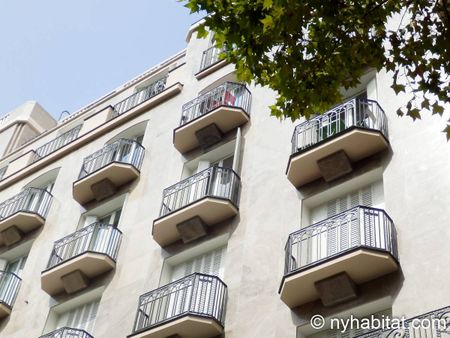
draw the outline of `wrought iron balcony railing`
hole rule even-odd
[[[210,47],[204,51],[203,51],[200,69],[200,71],[204,70],[207,68],[220,61],[220,54],[222,53],[223,49],[214,46]]]
[[[133,333],[148,330],[176,319],[184,315],[193,315],[216,320],[220,325],[224,325],[225,310],[227,297],[227,286],[218,277],[199,273],[195,273],[140,296],[138,309],[134,326]]]
[[[292,154],[302,151],[319,143],[350,128],[355,127],[380,131],[386,138],[388,137],[387,120],[384,111],[376,101],[363,99],[352,99],[338,106],[323,114],[302,123],[296,126],[292,138]]]
[[[384,210],[360,206],[358,206],[290,234],[286,246],[285,271],[285,275],[302,270],[321,263],[355,249],[360,248],[366,248],[373,249],[390,253],[397,261],[398,259],[396,232],[393,222]]]
[[[0,204],[0,221],[18,212],[26,212],[33,213],[37,214],[43,218],[45,218],[48,212],[52,199],[51,193],[44,189],[34,188],[26,188],[22,192]]]
[[[89,156],[85,158],[78,178],[80,179],[102,168],[111,163],[116,162],[130,164],[139,170],[141,167],[145,150],[142,145],[137,142],[137,141],[125,139],[121,139],[109,144]]]
[[[38,338],[92,338],[94,337],[84,330],[66,327],[63,327],[56,330],[41,336]]]
[[[2,303],[11,309],[15,301],[21,283],[21,279],[15,274],[10,272],[4,271],[0,271],[0,303]]]
[[[148,100],[158,94],[164,90],[166,86],[167,76],[157,80],[149,85],[141,89],[137,92],[131,95],[113,106],[113,113],[110,118],[113,118],[124,113],[142,103]]]
[[[438,310],[432,311],[427,313],[404,321],[403,327],[399,328],[373,331],[357,336],[361,338],[382,338],[395,337],[418,338],[428,337],[433,338],[443,337],[449,335],[450,335],[450,306],[448,306]]]
[[[227,82],[209,91],[182,106],[182,114],[180,122],[180,126],[186,124],[199,117],[204,115],[213,110],[221,106],[224,106],[237,108],[241,108],[248,114],[250,110],[251,94],[245,85],[231,82]]]
[[[202,171],[163,190],[163,199],[160,212],[160,216],[166,215],[201,199],[205,197],[212,197],[230,200],[236,207],[238,204],[238,200],[240,188],[240,177],[230,168],[226,168],[213,166]]]
[[[49,142],[38,148],[34,151],[36,155],[33,160],[34,162],[52,153],[61,148],[67,144],[78,138],[78,135],[81,129],[82,125],[79,125],[62,134],[56,138]]]
[[[10,114],[6,114],[0,117],[0,127],[4,124],[5,124],[9,121],[10,117]]]
[[[7,166],[0,168],[0,181],[2,180],[7,170]]]
[[[93,223],[55,242],[47,267],[47,270],[84,253],[91,252],[105,254],[113,260],[116,261],[121,241],[122,234],[120,230],[113,226],[108,224],[97,223]]]

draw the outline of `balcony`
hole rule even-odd
[[[43,189],[33,188],[26,188],[22,192],[0,204],[0,245],[11,245],[20,241],[24,234],[28,233],[38,228],[44,224],[52,199],[52,195],[47,191]]]
[[[251,98],[251,94],[245,85],[229,82],[227,82],[183,105],[180,125],[174,131],[174,145],[177,150],[184,153],[200,146],[207,147],[221,140],[222,135],[249,121],[249,117]]]
[[[219,69],[228,63],[226,59],[220,59],[220,54],[222,53],[223,49],[213,46],[203,51],[200,68],[199,72],[195,74],[196,78],[199,80],[208,75]]]
[[[180,239],[187,243],[206,234],[206,226],[210,226],[237,215],[238,211],[238,201],[240,189],[240,178],[232,169],[213,166],[202,171],[168,188],[163,191],[163,199],[160,213],[160,217],[153,222],[153,239],[162,246],[170,244]]]
[[[98,223],[93,223],[55,242],[46,270],[41,273],[41,285],[43,290],[51,295],[56,295],[64,291],[69,294],[81,290],[88,286],[90,280],[115,268],[118,253],[121,241],[122,234],[120,230],[111,225]]]
[[[156,81],[141,89],[132,95],[128,97],[120,102],[114,105],[113,113],[110,117],[110,119],[114,118],[128,111],[145,102],[163,91],[166,87],[167,76]]]
[[[382,330],[382,329],[369,332],[358,336],[358,338],[378,338],[397,337],[420,338],[428,337],[432,338],[442,337],[442,338],[450,336],[450,327],[449,323],[450,313],[450,306],[438,309],[419,316],[402,321],[402,328],[393,328]]]
[[[287,174],[289,181],[297,188],[322,177],[328,182],[340,177],[352,171],[352,163],[368,157],[388,148],[387,120],[383,110],[376,101],[359,99],[353,99],[342,104],[324,114],[300,124],[295,128],[292,139],[292,153],[289,159]]]
[[[62,134],[56,138],[40,147],[35,150],[35,156],[32,162],[34,162],[56,151],[71,142],[78,138],[78,135],[81,129],[82,125],[78,125],[72,129]]]
[[[6,172],[8,167],[6,166],[1,168],[0,169],[0,181],[2,180]]]
[[[145,294],[140,297],[138,309],[133,331],[128,337],[139,338],[164,338],[169,337],[192,338],[200,338],[215,337],[223,333],[226,302],[227,296],[227,287],[218,277],[195,273]]]
[[[41,336],[38,338],[94,338],[94,337],[84,330],[77,329],[66,327],[62,327],[64,328],[61,328]]]
[[[145,150],[138,142],[126,139],[120,139],[107,145],[91,155],[85,158],[78,179],[73,185],[73,196],[76,201],[83,205],[95,199],[98,201],[113,195],[121,186],[134,180],[139,177]]]
[[[302,305],[320,298],[325,306],[329,306],[355,298],[355,285],[363,283],[398,270],[398,259],[396,233],[393,222],[384,210],[358,206],[334,216],[290,234],[286,245],[285,272],[280,288],[281,299],[291,308]]]
[[[10,315],[14,303],[21,283],[21,280],[16,274],[4,271],[0,271],[0,319]]]

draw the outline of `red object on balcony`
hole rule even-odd
[[[224,104],[227,105],[234,105],[236,100],[235,96],[228,91],[225,92],[224,100]]]
[[[213,100],[211,110],[212,110],[222,105],[234,106],[236,99],[236,97],[230,92],[229,91],[225,91],[223,102],[223,104],[221,98],[217,100]]]

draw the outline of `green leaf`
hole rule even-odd
[[[429,101],[428,99],[424,99],[421,104],[421,107],[424,109],[429,109],[430,105]]]
[[[268,15],[266,15],[265,18],[260,20],[263,25],[263,32],[265,32],[269,29],[273,27],[273,20],[272,16]]]
[[[359,79],[367,74],[369,69],[384,70],[393,75],[392,89],[397,93],[413,93],[411,101],[391,107],[401,116],[408,115],[416,120],[426,112],[443,115],[443,105],[450,103],[448,79],[448,25],[439,19],[436,1],[414,0],[407,3],[403,1],[383,1],[382,6],[377,6],[375,0],[330,2],[313,0],[295,1],[256,0],[252,1],[183,0],[191,12],[206,11],[205,26],[215,34],[217,47],[225,47],[228,60],[235,63],[239,79],[270,88],[277,94],[275,103],[270,108],[271,114],[281,119],[286,118],[293,120],[326,111],[332,106],[342,102],[341,91],[359,86]],[[391,17],[398,14],[406,7],[408,17],[399,29],[395,26],[391,31],[387,23]],[[206,28],[198,28],[198,37],[207,37]],[[380,102],[381,106],[394,103]],[[379,86],[388,86],[385,82]]]
[[[263,9],[270,9],[272,7],[273,1],[274,0],[264,0],[263,5]]]
[[[206,38],[208,36],[208,32],[205,27],[205,25],[201,25],[196,29],[197,33],[197,37],[200,38]]]
[[[401,92],[405,92],[405,86],[400,84],[393,84],[392,87],[396,94],[399,94]]]
[[[421,117],[420,110],[418,108],[414,108],[410,110],[409,110],[407,114],[408,115],[413,118],[414,122],[417,119],[421,119]]]
[[[448,125],[445,127],[443,131],[446,135],[447,141],[450,141],[450,124],[446,124]]]
[[[438,104],[439,103],[434,103],[432,106],[432,113],[435,114],[440,114],[438,115],[442,116],[444,111],[444,107]]]

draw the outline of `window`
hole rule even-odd
[[[192,160],[185,163],[182,174],[182,179],[189,177],[206,169],[214,165],[226,168],[230,168],[239,174],[241,147],[241,135],[240,128],[237,129],[236,139],[221,145],[210,151]]]
[[[227,168],[232,168],[233,164],[234,156],[232,155],[226,155],[228,156],[218,161],[211,163],[211,166],[217,166]]]
[[[51,193],[52,191],[59,172],[60,168],[55,168],[45,173],[34,179],[25,186],[24,189],[27,188],[37,188],[46,190]]]
[[[188,275],[196,272],[218,276],[219,278],[223,278],[228,235],[223,235],[195,246],[168,258],[164,262],[160,285],[164,285]]]
[[[5,167],[1,167],[0,170],[0,180],[2,180],[7,170],[7,166],[3,166]]]
[[[74,297],[67,301],[56,305],[51,308],[47,320],[43,333],[48,333],[64,327],[81,330],[84,330],[92,335],[95,325],[95,321],[98,311],[102,293],[105,289],[102,287],[84,293],[78,296]]]
[[[226,250],[226,246],[222,246],[221,248],[214,249],[190,259],[173,266],[171,273],[171,281],[177,280],[183,277],[196,272],[201,273],[218,276],[219,278],[223,278],[223,263]]]
[[[77,229],[79,229],[89,225],[97,222],[105,224],[110,224],[114,226],[114,227],[118,227],[119,224],[123,206],[125,201],[125,195],[121,195],[83,214],[80,219]]]
[[[148,122],[149,121],[144,121],[136,124],[124,130],[116,135],[112,138],[107,141],[106,144],[110,144],[120,139],[125,139],[134,140],[141,144],[143,140]]]
[[[313,224],[359,205],[363,206],[380,208],[384,208],[384,198],[382,181],[378,181],[371,184],[344,194],[339,197],[335,198],[316,207],[312,208],[310,215],[310,224]]]
[[[117,228],[122,210],[122,208],[119,208],[110,213],[98,218],[98,222],[104,224],[110,224]]]
[[[77,329],[84,330],[88,332],[92,332],[94,326],[95,320],[97,314],[100,298],[90,302],[74,308],[65,312],[61,313],[58,317],[57,325],[56,329],[63,327],[67,327]]]
[[[199,245],[167,259],[164,264],[163,272],[161,282],[161,286],[181,279],[194,273],[199,273],[216,276],[223,279],[227,236],[220,236],[220,237]],[[202,280],[199,284],[192,284],[188,287],[178,288],[170,288],[175,291],[169,293],[165,298],[160,301],[161,307],[165,313],[164,318],[169,318],[183,313],[188,310],[197,309],[201,309],[206,304],[212,304],[211,300],[214,295],[215,286],[210,279],[207,278]],[[182,285],[186,285],[186,280],[184,280]]]
[[[6,264],[5,271],[13,273],[20,277],[22,277],[22,273],[27,259],[27,255],[20,257]]]

